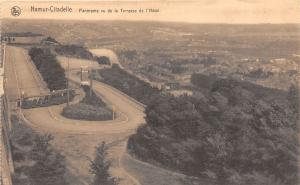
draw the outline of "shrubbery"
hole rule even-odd
[[[111,63],[109,58],[105,56],[101,56],[99,57],[95,57],[95,59],[99,64],[110,65]]]
[[[214,180],[216,184],[225,185],[268,185],[272,184],[291,185],[298,184],[298,166],[299,146],[297,134],[299,130],[297,122],[298,118],[298,106],[290,102],[298,102],[299,92],[294,86],[289,93],[277,90],[265,88],[257,85],[212,77],[205,77],[215,79],[213,84],[206,84],[200,88],[208,88],[209,94],[200,96],[199,95],[175,97],[167,95],[152,96],[146,109],[146,125],[141,126],[135,135],[131,136],[128,143],[128,148],[131,153],[143,160],[161,165],[197,177],[209,177]]]
[[[100,120],[111,120],[112,118],[112,111],[107,107],[106,103],[101,100],[95,93],[94,91],[90,91],[90,90],[89,86],[83,86],[83,90],[85,91],[85,97],[78,104],[70,105],[69,106],[64,108],[62,114],[64,116],[68,118],[74,119],[85,120],[93,121]]]
[[[83,103],[95,106],[104,107],[106,106],[106,104],[101,98],[96,95],[94,91],[89,88],[91,87],[84,85],[86,86],[82,86],[83,89],[85,93],[85,97],[81,100],[81,103]]]
[[[66,117],[71,119],[86,120],[92,121],[103,120],[111,120],[112,118],[112,113],[109,109],[102,107],[96,107],[88,104],[80,103],[78,104],[70,105],[67,107],[63,109],[62,115]]]
[[[27,174],[31,180],[32,184],[51,185],[64,185],[68,184],[66,181],[64,176],[66,171],[66,166],[65,157],[59,153],[50,145],[50,141],[54,139],[52,135],[47,134],[43,135],[39,135],[34,138],[34,144],[32,149],[30,152],[30,159],[34,161],[34,165],[28,168]]]
[[[102,78],[101,80],[106,83],[116,88],[135,99],[141,102],[141,103],[148,104],[150,99],[153,95],[160,94],[160,90],[157,89],[152,87],[147,83],[128,73],[122,69],[117,65],[113,65],[112,68],[108,68],[100,70],[99,73],[100,74]]]
[[[77,45],[60,45],[55,48],[55,51],[60,55],[70,56],[79,58],[86,59],[90,60],[93,59],[93,54],[89,51],[85,47]]]
[[[48,87],[51,91],[54,90],[65,89],[66,87],[66,81],[65,72],[56,59],[55,55],[53,55],[49,49],[43,48],[32,48],[29,50],[29,54],[36,67],[39,71],[42,76],[44,81],[46,82]]]
[[[56,40],[53,38],[49,36],[49,37],[46,38],[42,40],[40,44],[43,45],[47,45],[51,44],[60,45],[60,43]]]

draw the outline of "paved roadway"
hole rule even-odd
[[[20,93],[24,92],[26,96],[33,96],[47,93],[47,90],[44,89],[41,82],[36,74],[32,65],[28,65],[28,57],[27,53],[25,49],[11,46],[6,46],[5,55],[5,75],[7,79],[6,82],[6,89],[8,93],[11,100],[15,100],[19,97]]]

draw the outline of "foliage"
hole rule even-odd
[[[41,44],[45,44],[46,45],[50,43],[57,44],[59,45],[60,43],[56,40],[53,38],[49,36],[49,37],[46,38],[41,41]]]
[[[63,185],[67,184],[67,183],[64,176],[66,171],[65,160],[64,156],[58,153],[51,147],[50,143],[51,139],[52,141],[54,137],[48,134],[44,134],[46,135],[38,136],[35,139],[35,143],[32,150],[31,151],[31,159],[35,162],[33,166],[29,168],[28,173],[27,171],[28,175],[32,180],[32,184],[55,185]]]
[[[107,147],[104,141],[102,144],[96,147],[96,155],[94,160],[92,162],[91,160],[90,168],[90,172],[94,175],[94,179],[92,185],[117,185],[119,180],[115,177],[112,177],[109,172],[110,166],[111,168],[111,164],[110,160],[107,159]]]
[[[212,84],[198,85],[210,92],[206,95],[199,95],[175,97],[166,95],[152,96],[146,109],[146,125],[141,126],[135,135],[131,136],[128,143],[128,147],[131,153],[143,160],[160,164],[172,169],[180,171],[186,174],[199,177],[208,176],[215,180],[216,184],[228,185],[275,184],[293,185],[298,183],[298,160],[299,152],[297,114],[298,106],[291,106],[288,96],[295,101],[299,97],[295,90],[291,89],[289,93],[244,82],[226,79],[218,79],[214,77],[205,77],[215,79]],[[194,76],[194,85],[198,83]]]
[[[85,93],[85,97],[81,100],[81,103],[89,104],[90,105],[102,107],[106,106],[106,103],[98,96],[97,96],[93,90],[91,90],[89,86],[85,85],[86,86],[82,86],[83,89]]]
[[[296,111],[294,113],[298,115],[297,113],[299,106],[299,87],[297,85],[293,84],[294,85],[291,85],[288,92],[288,96],[287,98],[292,109]]]
[[[112,118],[112,111],[106,107],[96,107],[88,104],[82,103],[78,103],[80,104],[69,105],[69,106],[64,108],[62,114],[65,117],[72,119],[85,120],[94,121],[98,121],[111,120]]]
[[[93,121],[102,120],[111,120],[113,115],[112,111],[101,98],[97,96],[93,90],[91,90],[89,86],[84,86],[82,87],[85,93],[85,97],[78,103],[73,105],[69,105],[69,106],[64,108],[62,112],[62,115],[68,118],[74,119],[85,120]]]
[[[34,48],[36,47],[29,49],[29,54],[36,67],[39,71],[47,85],[50,90],[54,90],[65,89],[66,87],[66,81],[65,72],[56,59],[55,55],[52,54],[49,49],[43,48]]]
[[[60,45],[55,48],[55,51],[60,55],[70,56],[85,59],[89,59],[89,60],[93,59],[93,56],[91,52],[86,48],[82,46],[76,45]]]
[[[160,94],[160,90],[156,88],[152,87],[147,83],[130,74],[122,69],[117,65],[113,65],[112,68],[108,68],[100,70],[99,73],[102,77],[102,81],[118,89],[128,95],[141,102],[141,103],[148,104],[149,102],[150,97],[156,94]]]
[[[180,65],[171,65],[171,72],[174,74],[180,74],[184,72],[186,70]]]
[[[256,79],[260,79],[267,78],[273,75],[273,73],[269,71],[267,72],[263,71],[261,68],[257,69],[253,71],[251,71],[247,74],[244,76]]]
[[[118,52],[118,56],[120,56],[120,58],[128,60],[132,60],[131,61],[135,59],[136,57],[137,59],[138,53],[136,50],[132,50],[124,49]]]
[[[95,60],[100,64],[110,65],[111,63],[109,58],[105,56],[103,56],[97,57],[96,55]]]
[[[196,87],[210,90],[212,86],[215,82],[217,79],[218,78],[214,75],[207,76],[207,75],[202,74],[198,73],[200,74],[192,74],[191,79],[191,83],[196,86]]]
[[[11,136],[12,144],[12,153],[14,162],[15,172],[13,176],[13,184],[18,185],[35,185],[39,184],[52,185],[67,185],[64,175],[67,171],[65,162],[64,158],[58,151],[54,150],[49,142],[54,138],[50,135],[41,135],[32,130],[31,128],[26,126],[26,124],[15,116],[12,116],[11,121],[12,119],[13,131]]]

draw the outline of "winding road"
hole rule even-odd
[[[55,138],[52,144],[56,148],[66,157],[67,164],[69,171],[67,175],[70,184],[75,185],[89,185],[92,179],[89,173],[89,160],[93,159],[95,150],[95,146],[105,140],[110,146],[109,155],[112,160],[112,167],[111,171],[113,175],[121,179],[120,185],[138,185],[142,184],[151,185],[176,184],[181,185],[184,183],[179,183],[186,177],[151,165],[145,165],[143,163],[133,159],[127,154],[126,149],[127,140],[130,135],[134,133],[138,126],[145,122],[144,117],[144,107],[119,91],[107,85],[100,82],[94,82],[93,89],[106,101],[115,106],[117,114],[117,119],[110,121],[83,121],[67,119],[59,115],[64,105],[21,110],[20,112],[27,124],[39,132],[46,133],[51,133]],[[27,51],[23,48],[11,46],[7,46],[5,58],[5,75],[7,79],[6,88],[6,92],[9,99],[12,104],[19,98],[22,91],[29,96],[40,95],[48,92],[32,65],[28,58]],[[71,81],[80,82],[76,72],[71,72],[70,77]],[[152,178],[157,176],[160,178],[157,182]],[[138,174],[140,170],[144,174]],[[141,181],[146,182],[148,183],[141,183]]]

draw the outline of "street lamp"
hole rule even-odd
[[[90,68],[90,76],[89,74],[90,82],[90,97],[92,95],[92,91],[93,81],[93,62],[91,59]]]
[[[69,56],[67,56],[67,106],[69,106],[70,97],[69,88],[69,75],[70,71],[69,60]]]

